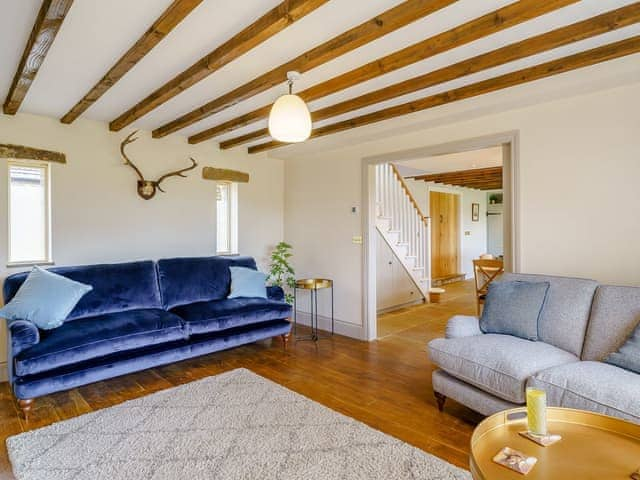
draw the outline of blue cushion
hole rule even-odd
[[[29,399],[90,383],[161,365],[177,362],[181,360],[235,347],[290,332],[291,324],[286,321],[275,321],[252,326],[243,327],[193,339],[167,343],[140,350],[132,350],[94,359],[78,364],[30,376],[18,377],[13,384],[13,390],[18,399]]]
[[[93,290],[85,295],[69,315],[66,321],[97,315],[135,309],[156,308],[162,308],[155,264],[151,260],[125,263],[62,267],[51,268],[49,271],[79,282],[93,286]],[[13,297],[26,278],[26,273],[18,273],[6,278],[4,285],[4,298],[6,303]]]
[[[43,332],[39,343],[21,352],[15,359],[15,373],[19,376],[30,375],[116,353],[187,338],[182,321],[177,316],[159,309],[146,309],[116,313],[112,313],[68,322],[56,329],[49,332]]]
[[[618,351],[610,354],[605,358],[605,362],[622,368],[640,374],[640,323],[638,325],[628,339]]]
[[[267,290],[266,285],[267,275],[259,271],[242,267],[230,267],[231,279],[231,283],[230,292],[227,298],[267,298]]]
[[[286,319],[291,316],[291,306],[283,302],[258,298],[235,298],[205,302],[201,302],[175,307],[171,311],[181,317],[184,321],[189,334],[200,334],[219,331],[242,326],[274,320]]]
[[[20,319],[30,321],[40,328],[46,330],[56,328],[63,324],[71,312],[85,294],[92,290],[92,286],[84,284],[44,270],[36,266],[34,267],[11,300],[0,311],[0,316],[12,320]]]
[[[538,321],[549,287],[549,282],[501,281],[490,283],[480,322],[480,327],[483,333],[505,334],[510,335],[533,341],[538,341]]]
[[[216,257],[175,258],[159,260],[157,265],[160,286],[164,307],[170,309],[176,306],[199,302],[224,299],[229,295],[231,280],[229,266],[239,266],[256,269],[256,264],[253,258],[240,256],[234,257]]]

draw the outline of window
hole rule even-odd
[[[49,182],[49,165],[45,163],[25,161],[8,161],[8,186],[9,198],[8,204],[9,210],[8,215],[9,247],[8,258],[9,264],[34,263],[46,263],[51,261],[50,248],[50,205]]]
[[[218,254],[233,254],[237,252],[237,184],[229,182],[218,182],[216,190],[217,194],[217,244],[216,249]]]

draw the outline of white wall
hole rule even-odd
[[[517,181],[520,227],[519,247],[521,271],[588,277],[609,283],[640,285],[640,225],[638,180],[640,176],[640,68],[630,60],[617,64],[611,62],[597,70],[586,68],[560,80],[566,87],[559,99],[478,117],[478,113],[492,105],[509,104],[515,97],[529,99],[543,96],[545,81],[512,89],[504,93],[500,92],[403,119],[406,124],[439,115],[442,121],[431,120],[432,127],[419,130],[394,126],[401,134],[371,141],[349,147],[300,155],[286,161],[285,237],[296,245],[296,265],[301,272],[326,275],[335,279],[337,288],[336,316],[344,322],[362,326],[362,247],[350,242],[351,236],[361,234],[361,217],[350,214],[350,206],[361,202],[361,162],[364,157],[451,142],[516,130],[519,134],[519,171]],[[617,65],[622,65],[626,77],[634,77],[633,84],[581,94],[584,79],[598,79],[614,72]],[[469,111],[468,120],[460,121],[461,111]]]
[[[153,199],[146,201],[137,196],[135,175],[131,168],[123,165],[118,146],[128,132],[111,133],[105,124],[81,120],[70,126],[63,125],[54,119],[21,114],[14,117],[0,115],[0,143],[19,144],[67,153],[67,165],[52,164],[52,233],[53,259],[57,265],[85,264],[159,258],[172,256],[215,255],[215,183],[201,179],[202,166],[212,166],[237,169],[251,173],[250,183],[239,185],[239,253],[254,256],[262,267],[266,268],[269,249],[283,238],[284,170],[282,161],[261,156],[249,156],[242,152],[222,152],[210,142],[191,147],[183,137],[173,135],[161,140],[151,139],[149,132],[140,132],[138,141],[128,147],[130,156],[146,177],[153,179],[167,172],[189,164],[188,157],[193,156],[200,166],[187,174],[188,178],[172,178],[163,183],[166,193],[158,192]],[[7,167],[0,161],[0,259],[0,280],[19,269],[7,269]],[[6,362],[5,330],[3,325],[0,329],[0,362]]]
[[[419,205],[425,215],[429,215],[430,210],[429,199],[429,191],[449,193],[460,195],[461,199],[461,238],[459,244],[461,248],[461,273],[465,273],[467,278],[473,278],[473,260],[487,251],[487,198],[485,192],[473,189],[438,184],[410,179],[404,179]],[[480,207],[480,216],[477,222],[472,221],[472,203],[478,203]]]
[[[490,196],[494,193],[503,193],[502,189],[493,191],[486,192],[487,208],[488,215],[487,218],[487,253],[491,254],[495,256],[504,255],[504,203],[489,203]]]

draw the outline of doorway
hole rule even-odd
[[[473,270],[470,266],[474,258],[488,254],[503,258],[506,271],[518,271],[517,235],[519,230],[515,215],[517,203],[516,178],[517,172],[517,132],[498,135],[363,159],[363,172],[369,180],[362,183],[365,200],[365,298],[366,339],[372,340],[378,337],[378,318],[376,278],[379,243],[377,239],[379,226],[379,200],[376,196],[376,165],[393,164],[405,183],[404,188],[414,196],[410,203],[416,203],[429,219],[428,241],[429,245],[428,265],[418,265],[419,269],[423,268],[430,289],[434,280],[463,274],[467,283],[443,284],[449,294],[457,296],[445,307],[432,304],[401,306],[399,313],[413,311],[413,318],[431,322],[447,308],[459,309],[459,313],[473,314],[475,298],[472,285]],[[463,165],[455,163],[477,151],[491,149],[500,153],[499,165],[476,164]],[[416,167],[416,161],[424,158],[448,162],[445,166],[428,172]],[[432,174],[453,176],[454,180],[436,181],[426,177]],[[393,312],[396,323],[400,317]],[[415,315],[419,308],[421,314]],[[463,186],[457,182],[466,182]]]

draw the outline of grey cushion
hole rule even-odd
[[[445,338],[459,338],[473,336],[482,334],[479,324],[479,319],[476,317],[460,315],[456,315],[448,320],[445,333]]]
[[[485,334],[471,337],[448,339],[436,339],[431,341],[428,346],[430,357],[438,366],[451,375],[474,385],[496,396],[514,403],[524,403],[526,380],[535,373],[553,366],[579,361],[576,356],[543,342],[533,342],[508,335]]]
[[[490,283],[480,322],[480,328],[485,333],[505,334],[512,335],[529,340],[538,340],[538,321],[549,286],[549,282],[501,281]]]
[[[601,361],[609,354],[619,349],[625,342],[640,323],[640,288],[636,287],[606,286],[599,286],[595,295],[582,356],[582,360],[592,360]]]
[[[550,284],[546,299],[538,323],[538,336],[540,340],[577,355],[581,354],[590,313],[594,293],[598,284],[592,280],[540,275],[506,273],[501,277],[502,281],[508,281],[517,280],[533,282],[546,282]]]
[[[627,419],[640,424],[640,375],[631,372],[605,363],[589,361],[583,361],[556,367],[537,373],[533,378],[529,380],[528,385],[543,389],[547,392],[548,401],[550,405],[570,408],[578,408]]]
[[[631,371],[640,374],[640,324],[630,337],[618,351],[611,354],[606,357],[605,362]]]
[[[520,405],[499,398],[454,377],[441,370],[435,370],[432,375],[432,383],[434,391],[439,393],[460,403],[483,415],[488,416],[501,411],[517,407]]]

